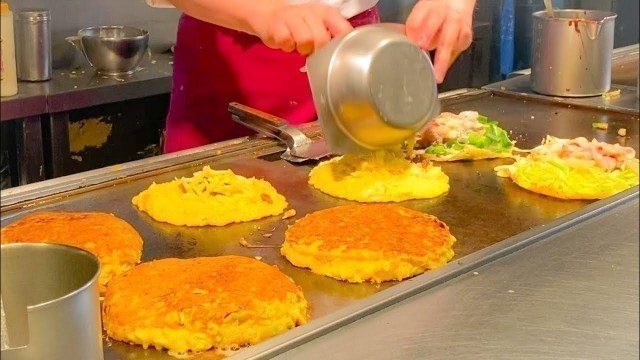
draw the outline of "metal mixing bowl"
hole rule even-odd
[[[440,111],[435,77],[429,56],[405,36],[405,27],[397,24],[377,24],[359,27],[347,35],[335,39],[307,59],[307,70],[318,115],[327,143],[333,153],[343,153],[392,147],[411,137]]]
[[[146,30],[128,26],[100,26],[80,29],[77,36],[67,38],[68,41],[81,50],[91,65],[96,68],[97,72],[102,75],[107,75],[111,76],[132,74],[145,55],[148,47],[149,39],[149,35]]]

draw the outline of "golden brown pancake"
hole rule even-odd
[[[265,180],[253,178],[246,178],[235,174],[230,170],[213,170],[206,165],[203,170],[197,172],[190,178],[183,178],[160,184],[153,183],[149,188],[133,198],[132,202],[139,210],[147,212],[153,219],[175,225],[198,226],[204,226],[208,225],[221,226],[236,222],[244,222],[281,214],[287,206],[286,199],[276,191],[274,187]]]
[[[376,283],[393,280],[401,280],[441,266],[453,257],[452,245],[455,241],[447,226],[436,217],[395,205],[387,204],[362,204],[335,207],[312,213],[299,220],[287,231],[281,253],[295,266],[309,268],[312,272],[354,283],[369,281]]]
[[[309,317],[308,305],[300,288],[288,277],[275,267],[254,259],[238,256],[221,256],[186,259],[162,259],[138,265],[110,284],[107,289],[103,307],[103,324],[108,335],[114,339],[141,345],[145,348],[152,346],[158,349],[167,349],[174,354],[182,354],[205,351],[212,348],[228,349],[257,343],[299,325],[306,323]]]
[[[100,294],[104,293],[105,287],[113,278],[121,275],[140,261],[143,245],[143,240],[135,229],[125,221],[111,214],[103,213],[40,212],[25,217],[9,225],[1,230],[1,244],[26,242],[37,243],[41,242],[61,244],[73,246],[83,249],[97,256],[100,261],[101,269],[99,280]]]

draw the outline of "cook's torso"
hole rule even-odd
[[[325,3],[340,9],[340,13],[347,18],[350,18],[371,8],[377,4],[378,0],[288,0],[288,2],[297,4],[313,2],[318,3]],[[168,8],[173,7],[168,0],[146,0],[149,5],[153,7]]]

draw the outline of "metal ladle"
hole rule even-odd
[[[545,7],[549,17],[554,17],[554,13],[552,5],[552,0],[544,0]]]

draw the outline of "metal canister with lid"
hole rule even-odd
[[[15,24],[17,71],[18,79],[25,81],[45,81],[51,79],[52,67],[51,41],[50,12],[46,9],[23,9],[15,12]]]

